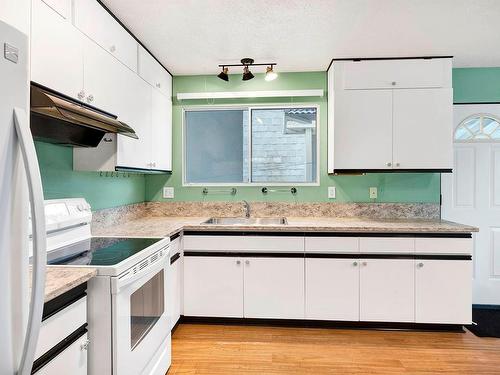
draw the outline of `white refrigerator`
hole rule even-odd
[[[33,140],[29,126],[29,54],[28,37],[13,27],[0,20],[0,259],[0,375],[20,374],[25,375],[30,374],[42,317],[44,293],[46,254],[45,224],[41,178]],[[29,266],[28,246],[30,234],[32,236],[33,248],[32,267]],[[31,224],[27,221],[30,214]]]

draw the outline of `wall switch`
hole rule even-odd
[[[333,199],[336,198],[336,187],[334,186],[329,186],[328,189],[328,197],[329,199]]]
[[[378,196],[378,191],[377,187],[370,187],[369,190],[369,195],[370,199],[376,199]]]
[[[174,197],[174,188],[172,187],[163,187],[163,198],[169,199],[173,199]]]

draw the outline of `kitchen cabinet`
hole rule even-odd
[[[87,364],[88,357],[87,350],[85,348],[88,343],[88,334],[84,334],[64,350],[56,357],[39,370],[33,374],[42,375],[66,374],[79,375],[88,375]]]
[[[138,55],[138,74],[147,82],[171,100],[172,94],[172,77],[142,46],[139,46]]]
[[[446,58],[421,59],[334,61],[328,73],[328,88],[329,94],[328,113],[328,173],[357,170],[362,171],[430,170],[447,171],[452,169],[452,111],[451,58]]]
[[[138,43],[96,0],[74,0],[74,22],[75,26],[92,40],[130,69],[137,73],[137,49]]]
[[[361,268],[360,273],[360,320],[365,321],[398,322],[415,322],[415,295],[414,290],[415,286],[414,279],[415,276],[413,259],[360,259]]]
[[[170,242],[170,263],[168,287],[169,295],[167,302],[171,309],[171,328],[173,328],[179,320],[181,315],[183,283],[183,258],[181,246],[181,238],[179,236]]]
[[[151,125],[152,129],[151,150],[151,162],[154,169],[166,171],[172,171],[172,103],[169,97],[166,96],[161,92],[151,87]]]
[[[268,257],[262,258],[258,258],[245,258],[244,277],[244,316],[247,318],[274,318],[297,319],[304,318],[304,258],[274,258]]]
[[[185,256],[184,261],[184,315],[189,316],[222,317],[243,317],[243,267],[241,258],[232,257]]]
[[[306,258],[305,263],[305,317],[309,319],[330,320],[359,321],[359,259],[353,258],[346,259],[312,258]]]
[[[64,17],[48,5],[54,2],[47,3],[41,0],[33,0],[32,5],[31,38],[31,80],[78,100],[82,100],[85,98],[83,78],[83,50],[84,36],[71,24],[71,20]],[[59,8],[61,13],[65,13],[65,8]]]
[[[453,260],[417,259],[415,266],[415,298],[416,323],[464,324],[471,324],[472,318],[472,260]]]

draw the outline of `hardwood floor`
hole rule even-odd
[[[310,328],[292,328],[255,326],[180,324],[172,336],[173,350],[173,363],[167,375],[194,374],[224,375],[229,374],[285,374],[289,375],[302,374],[495,374],[500,374],[500,339],[475,337],[471,332],[459,333],[387,331]]]

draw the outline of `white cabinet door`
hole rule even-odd
[[[392,161],[392,90],[340,90],[333,93],[335,103],[333,127],[334,131],[334,150],[328,152],[334,152],[334,169],[391,169]]]
[[[32,13],[31,54],[31,80],[42,85],[79,100],[83,100],[83,42],[84,36],[72,25],[70,20],[66,19],[41,0],[33,0]]]
[[[172,171],[172,104],[170,99],[154,88],[151,88],[152,100],[152,145],[151,145],[153,169],[165,171]]]
[[[171,100],[171,85],[172,81],[169,73],[141,46],[139,46],[138,59],[138,71],[139,75],[151,85],[160,91],[165,95]]]
[[[415,275],[416,285],[416,323],[465,324],[471,324],[472,316],[472,261],[468,260],[416,260],[416,267]]]
[[[65,19],[70,20],[71,16],[71,0],[41,0]],[[33,1],[37,1],[39,0],[35,0]]]
[[[34,374],[41,375],[67,374],[76,375],[87,375],[87,354],[86,343],[89,335],[85,334],[69,346]]]
[[[361,259],[360,280],[360,321],[367,321],[415,322],[414,299],[414,260],[402,259]]]
[[[399,169],[449,169],[453,168],[452,119],[452,89],[420,89],[416,90],[393,90],[393,167]]]
[[[104,49],[132,70],[137,73],[137,42],[96,0],[75,0],[74,5],[74,25]]]
[[[359,321],[359,259],[327,259],[319,258],[317,259],[306,259],[305,276],[305,318],[325,320],[336,320]]]
[[[222,317],[243,317],[243,270],[242,259],[234,257],[212,257],[184,256],[184,316],[191,316]]]
[[[451,70],[450,59],[406,59],[402,60],[373,60],[351,61],[342,62],[343,66],[343,89],[351,89],[416,88],[435,88],[446,87],[449,83],[449,71]]]
[[[244,316],[247,318],[278,318],[299,319],[304,318],[304,258],[245,258],[244,277]]]

